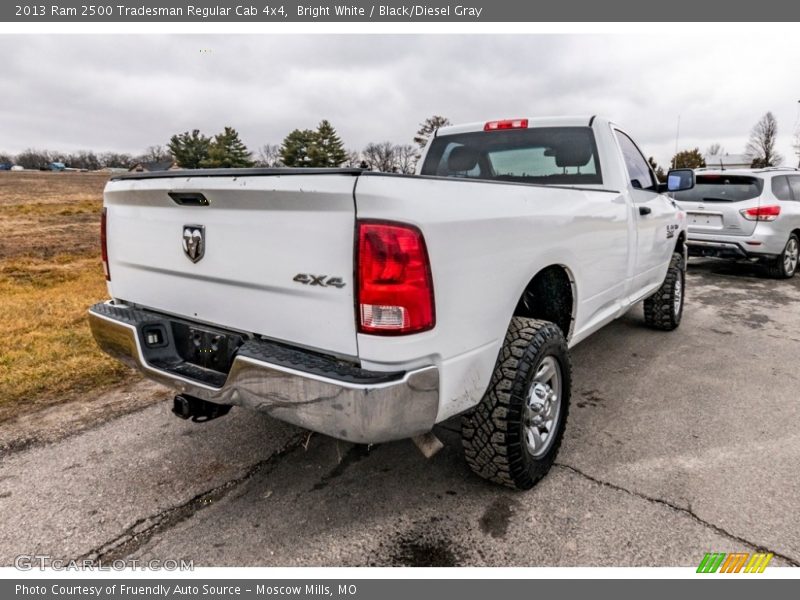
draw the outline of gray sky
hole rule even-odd
[[[791,136],[800,116],[800,81],[795,77],[800,60],[800,42],[796,36],[729,35],[721,24],[716,31],[703,36],[559,35],[158,35],[0,35],[0,150],[15,153],[29,147],[68,151],[82,149],[142,152],[148,145],[165,144],[173,133],[198,128],[210,135],[229,125],[236,127],[251,151],[266,143],[278,143],[293,128],[313,128],[322,117],[332,121],[348,148],[359,149],[372,140],[410,143],[420,121],[432,114],[442,114],[457,122],[521,116],[601,114],[614,119],[632,133],[645,151],[664,165],[674,153],[677,121],[680,114],[680,148],[699,146],[702,151],[717,141],[730,153],[743,152],[752,125],[769,109],[779,122],[779,149],[787,164],[797,165]]]

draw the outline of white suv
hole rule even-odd
[[[688,234],[687,245],[690,256],[710,256],[722,258],[746,259],[760,261],[768,267],[770,275],[776,278],[791,278],[797,270],[800,251],[800,169],[777,167],[760,169],[696,169],[696,185],[693,189],[674,193],[674,198],[688,214]]]

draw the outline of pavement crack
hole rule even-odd
[[[107,562],[128,557],[146,544],[155,536],[168,530],[224,497],[232,490],[257,475],[275,467],[278,461],[302,446],[306,436],[304,431],[294,435],[278,450],[266,458],[250,466],[244,474],[237,478],[225,482],[215,487],[200,493],[180,505],[170,507],[156,514],[139,519],[117,536],[80,556],[76,561],[89,560]]]
[[[651,503],[663,506],[686,515],[702,526],[710,529],[721,535],[746,546],[757,552],[764,553],[770,553],[795,567],[800,567],[800,562],[796,559],[739,536],[726,530],[720,526],[705,520],[695,513],[690,503],[688,509],[661,498],[656,498],[592,476],[573,466],[555,461],[554,466],[570,471],[598,485],[639,498]]]

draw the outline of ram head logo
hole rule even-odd
[[[182,242],[184,254],[195,264],[202,259],[205,252],[205,227],[202,225],[184,225],[183,230]]]

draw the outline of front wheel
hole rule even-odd
[[[550,322],[514,316],[507,333],[488,389],[478,406],[462,418],[462,440],[466,461],[472,470],[485,479],[518,489],[530,489],[550,470],[560,447],[567,419],[571,389],[571,367],[567,343],[559,327]]]
[[[645,321],[651,328],[667,331],[675,330],[681,323],[684,304],[685,280],[685,267],[683,255],[679,252],[674,252],[665,279],[658,291],[646,299],[643,304]]]
[[[769,273],[771,277],[778,279],[787,279],[793,277],[798,267],[798,259],[800,255],[800,243],[796,234],[792,233],[782,253],[774,262],[769,265]]]

